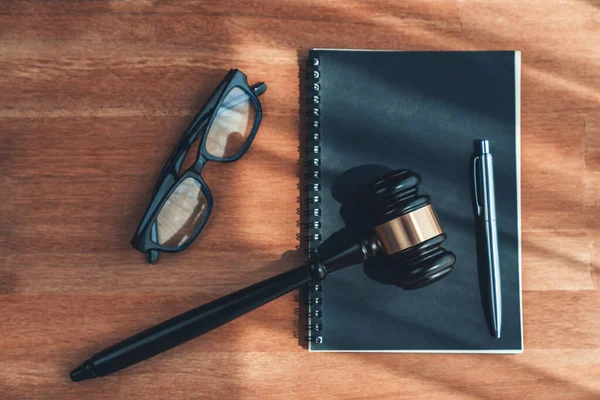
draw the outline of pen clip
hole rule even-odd
[[[481,207],[479,202],[479,198],[478,194],[479,188],[477,177],[477,160],[481,158],[479,156],[475,156],[473,159],[473,184],[475,200],[476,212],[477,216],[481,216]]]

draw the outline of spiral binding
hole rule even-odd
[[[321,86],[320,79],[321,75],[320,60],[316,54],[311,52],[309,56],[307,71],[307,119],[306,170],[304,175],[306,184],[304,188],[306,193],[304,214],[306,219],[307,245],[306,252],[308,257],[314,254],[322,238],[321,231],[321,187],[320,183],[321,171],[321,126],[320,117],[321,97],[320,92]],[[318,283],[312,283],[307,287],[306,306],[307,310],[306,321],[307,341],[317,344],[323,343],[323,313],[322,308],[323,300],[322,285]]]

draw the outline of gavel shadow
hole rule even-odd
[[[333,182],[331,194],[334,199],[341,204],[339,212],[344,222],[344,227],[330,235],[318,248],[318,256],[324,256],[334,253],[366,238],[372,233],[372,227],[369,222],[368,214],[361,205],[361,195],[365,188],[374,181],[392,170],[391,168],[381,165],[363,165],[348,170],[339,175]],[[363,270],[368,277],[381,283],[389,285],[394,284],[394,277],[390,268],[385,268],[385,262],[380,260],[370,260],[364,263]],[[305,312],[299,312],[298,325],[298,332],[302,332],[306,329],[308,321]],[[303,304],[308,298],[308,288],[303,288],[300,293],[300,300]],[[306,337],[298,335],[298,344],[304,348],[308,348]],[[306,308],[305,304],[301,308]]]
[[[381,165],[372,164],[359,166],[345,171],[336,178],[332,187],[332,197],[341,204],[339,212],[344,222],[344,227],[333,234],[322,243],[319,249],[319,254],[329,254],[347,246],[365,239],[371,236],[373,228],[369,220],[369,213],[362,203],[361,195],[365,188],[375,180],[390,172],[392,168]],[[377,259],[364,262],[363,270],[368,277],[382,284],[391,285],[395,284],[397,272],[385,260]]]

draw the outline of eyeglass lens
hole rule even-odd
[[[250,99],[250,95],[239,87],[234,87],[229,92],[221,104],[209,129],[206,141],[206,151],[214,157],[223,158],[233,157],[237,155],[241,152],[250,136],[256,117],[256,108],[254,102]]]
[[[181,246],[190,239],[202,222],[208,209],[208,202],[206,196],[203,191],[200,182],[193,178],[185,178],[171,194],[164,204],[156,219],[157,229],[157,240],[158,244],[166,247],[173,248]]]

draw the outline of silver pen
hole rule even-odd
[[[496,338],[500,338],[501,334],[502,311],[501,284],[498,241],[497,235],[496,212],[495,195],[493,171],[493,159],[488,140],[479,140],[476,146],[476,153],[474,159],[474,188],[476,208],[485,238],[486,254],[487,264],[489,271],[489,284],[490,308],[493,325],[493,330]]]

